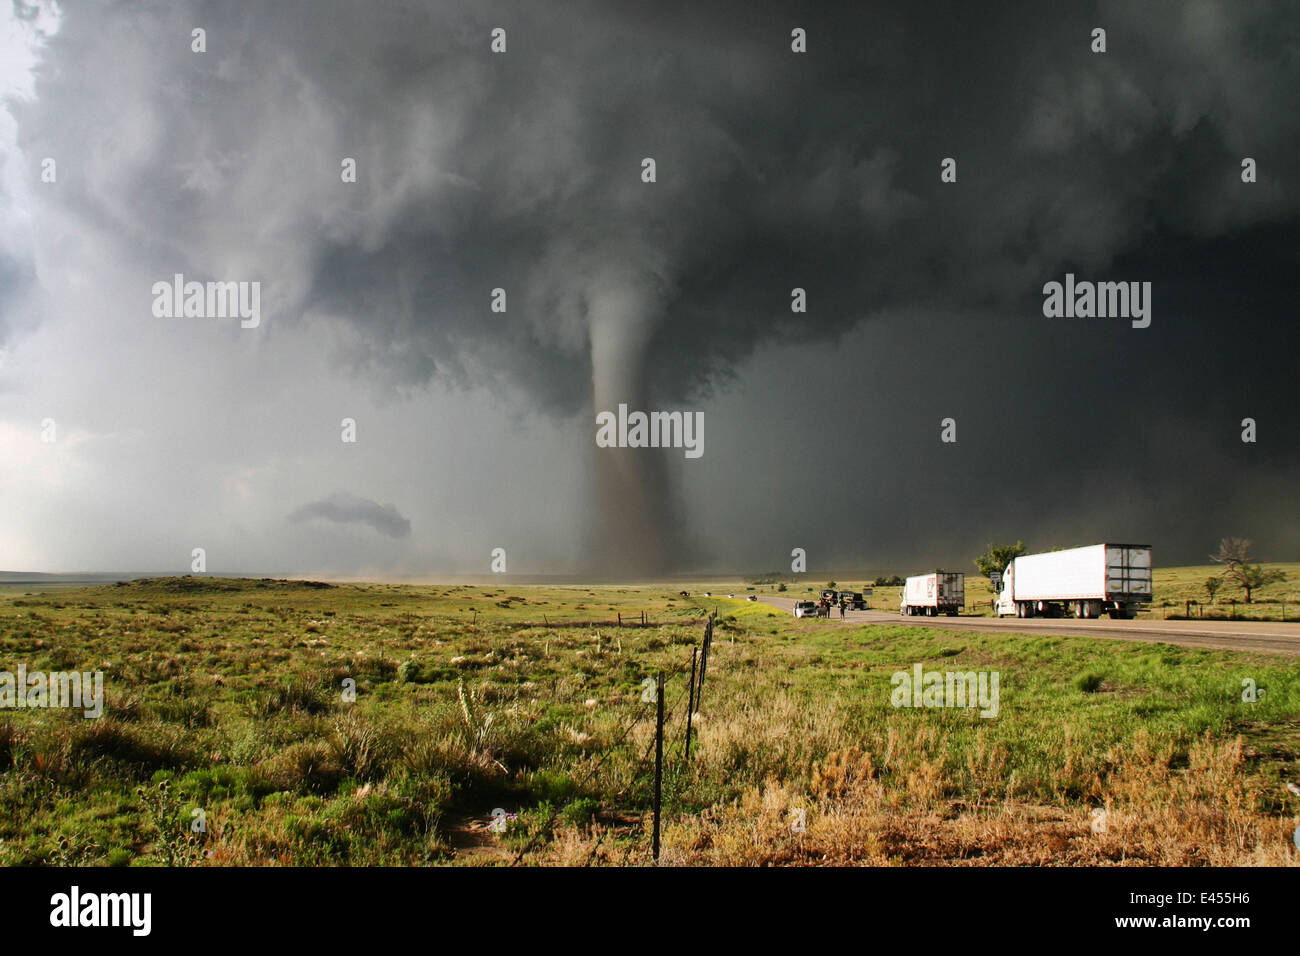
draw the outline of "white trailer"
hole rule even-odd
[[[951,616],[956,616],[965,605],[964,574],[960,572],[935,571],[925,574],[908,577],[900,594],[900,614],[935,616],[941,613]]]
[[[1003,572],[1002,589],[997,602],[997,616],[1014,615],[1018,617],[1051,616],[1069,612],[1078,618],[1095,618],[1106,612],[1113,618],[1133,619],[1141,605],[1152,601],[1152,548],[1148,545],[1111,544],[1107,543],[1015,558]]]

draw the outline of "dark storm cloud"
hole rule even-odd
[[[338,345],[344,363],[403,384],[507,377],[545,403],[572,411],[588,402],[591,319],[603,287],[616,285],[641,299],[621,331],[656,354],[654,389],[668,397],[705,385],[766,334],[831,336],[879,308],[1017,304],[1068,263],[1099,271],[1161,229],[1206,235],[1294,214],[1296,190],[1276,175],[1300,146],[1291,96],[1297,69],[1284,53],[1296,14],[1278,6],[1181,4],[1043,10],[1041,4],[1000,5],[996,12],[961,4],[796,6],[755,11],[752,4],[665,5],[653,17],[611,5],[313,3],[167,5],[115,27],[123,58],[149,53],[128,87],[103,85],[97,70],[51,72],[24,130],[31,141],[64,144],[138,124],[144,141],[116,151],[117,167],[83,179],[78,200],[108,227],[129,229],[166,266],[181,260],[206,273],[242,260],[279,288],[282,316],[309,309],[344,318],[356,333]],[[73,5],[62,43],[75,50],[103,27]],[[1245,153],[1259,158],[1266,172],[1255,190],[1241,191],[1234,172]],[[255,208],[261,219],[246,260],[231,251]],[[1099,22],[1110,28],[1110,53],[1090,54],[1087,34]],[[810,289],[809,314],[792,317],[787,304],[794,284]],[[192,25],[206,25],[210,53],[194,55],[184,41]],[[358,159],[359,183],[341,187],[337,164],[344,155]],[[500,285],[512,296],[506,316],[488,312],[489,290]],[[938,183],[941,157],[959,159],[959,186]],[[509,53],[487,53],[488,30],[508,28]],[[790,25],[808,29],[810,53],[790,53]],[[89,99],[72,124],[53,105],[75,97]],[[659,183],[638,179],[642,157],[656,158]],[[103,195],[106,185],[125,189],[132,201]]]
[[[298,508],[287,517],[292,522],[301,522],[313,519],[321,519],[340,524],[360,524],[388,537],[398,539],[408,538],[411,533],[411,522],[399,513],[393,505],[381,505],[373,501],[341,491],[323,500],[309,503]]]
[[[898,515],[945,475],[1025,503],[1069,467],[1090,473],[1079,513],[1165,488],[1210,501],[1244,476],[1226,446],[1201,469],[1171,469],[1164,434],[1212,434],[1230,444],[1242,408],[1262,410],[1278,438],[1257,456],[1272,476],[1296,463],[1287,383],[1297,340],[1294,323],[1300,65],[1293,53],[1300,15],[1293,6],[1249,3],[795,4],[364,4],[340,2],[141,5],[115,21],[74,3],[21,131],[30,151],[79,157],[57,200],[89,230],[134,244],[156,273],[264,279],[270,326],[328,335],[338,367],[399,392],[441,382],[519,390],[529,403],[589,427],[591,406],[704,401],[766,342],[833,344],[873,316],[929,318],[924,336],[893,338],[895,366],[842,389],[838,408],[810,410],[806,428],[886,416],[900,440],[890,451],[901,481],[878,480]],[[1152,329],[1052,324],[1041,316],[1041,286],[1066,273],[1155,283]],[[598,483],[606,522],[649,542],[655,568],[684,552],[668,478],[658,464]],[[731,528],[719,559],[766,567],[767,532]],[[1001,523],[961,514],[932,519],[956,542],[1008,532],[1028,515]],[[942,414],[961,418],[962,465],[931,458]],[[776,460],[762,477],[733,459],[732,478],[798,482],[818,462]],[[853,443],[835,474],[855,476],[879,453]],[[766,514],[779,539],[806,525],[800,514]],[[508,29],[508,53],[488,52],[489,29]],[[1241,157],[1259,160],[1259,183],[1240,183]],[[207,28],[208,54],[189,52],[191,27]],[[358,160],[358,183],[339,183],[342,157]],[[808,30],[808,54],[790,52],[791,27]],[[958,183],[939,182],[940,159],[957,159]],[[1108,53],[1089,52],[1094,26],[1108,29]],[[915,540],[907,529],[881,527],[881,543]],[[808,290],[807,314],[789,311],[794,286]],[[640,182],[641,158],[656,159],[658,183]],[[508,313],[488,310],[494,287],[508,291]],[[827,546],[862,553],[822,527]],[[1157,533],[1181,534],[1176,514]],[[846,478],[824,496],[843,499]]]

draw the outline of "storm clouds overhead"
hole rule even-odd
[[[1034,549],[1116,540],[1151,543],[1160,564],[1201,562],[1223,535],[1252,537],[1261,559],[1298,560],[1296,378],[1300,237],[1300,11],[1285,3],[912,4],[585,3],[18,3],[5,15],[0,147],[0,569],[186,571],[191,547],[205,547],[211,572],[368,575],[486,574],[493,548],[505,548],[513,572],[631,575],[788,569],[791,548],[807,549],[809,572],[849,567],[897,574],[946,564],[964,570],[988,540],[1024,539]],[[708,451],[596,447],[595,415],[619,407],[704,413]],[[261,321],[154,312],[152,287],[179,274],[200,283],[258,283]],[[1044,311],[1044,286],[1067,279],[1140,284],[1150,323]],[[1243,418],[1257,421],[1257,441],[1241,441]],[[940,441],[942,420],[954,420],[956,442]]]

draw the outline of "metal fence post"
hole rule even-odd
[[[692,646],[692,662],[687,707],[687,722],[684,755],[684,760],[689,761],[692,729],[692,721],[695,702],[696,670],[698,647]]]
[[[653,859],[657,864],[660,854],[660,821],[662,801],[662,770],[664,707],[664,676],[661,670],[657,675],[657,709],[655,779],[653,825]]]
[[[699,679],[697,685],[696,710],[700,709],[699,704],[702,699],[702,690],[707,669],[707,664],[712,640],[714,621],[714,616],[710,616],[706,626],[700,661]]]

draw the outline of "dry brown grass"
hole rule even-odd
[[[1207,736],[1192,748],[1187,767],[1174,767],[1170,748],[1154,748],[1145,733],[1111,755],[1116,769],[1107,781],[1097,780],[1097,792],[1108,795],[1105,807],[1045,806],[994,793],[1006,755],[997,748],[978,747],[969,757],[972,774],[986,782],[984,802],[957,802],[941,796],[945,774],[942,737],[928,727],[904,740],[892,731],[877,756],[852,745],[814,764],[805,779],[795,782],[771,778],[729,805],[665,823],[661,865],[716,866],[826,865],[1195,866],[1300,866],[1300,854],[1291,848],[1290,831],[1300,820],[1288,822],[1260,813],[1260,795],[1244,775],[1241,738],[1218,742]],[[590,830],[568,829],[559,833],[546,861],[563,865],[645,863],[644,838],[635,853],[623,853],[599,827]]]

